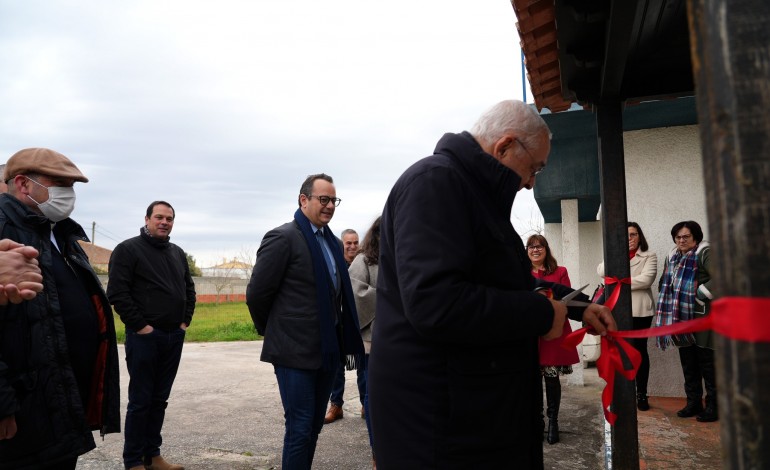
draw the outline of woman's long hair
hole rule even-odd
[[[535,241],[540,243],[544,247],[545,251],[545,260],[543,266],[545,270],[545,274],[548,275],[552,274],[558,266],[557,262],[551,253],[548,243],[545,237],[538,234],[534,234],[529,237],[527,241],[527,246],[532,245]]]
[[[381,216],[378,216],[373,223],[367,232],[360,247],[359,252],[364,254],[366,264],[371,266],[379,264],[378,262],[380,251],[380,230]]]

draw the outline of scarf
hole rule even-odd
[[[160,249],[167,249],[170,245],[170,237],[166,237],[162,239],[154,237],[150,234],[148,227],[146,225],[140,228],[140,235],[143,239],[147,241],[154,247]]]
[[[316,289],[316,294],[319,311],[319,321],[321,340],[322,368],[326,370],[336,370],[344,359],[347,370],[357,369],[363,365],[364,349],[360,334],[357,315],[353,298],[351,282],[347,270],[343,269],[339,270],[341,286],[341,314],[339,320],[341,326],[336,330],[335,325],[339,309],[333,284],[321,247],[311,226],[310,222],[301,210],[297,209],[294,218],[300,229],[310,250]],[[323,236],[338,267],[346,265],[339,243],[327,226],[323,231]],[[341,338],[337,335],[341,332]]]
[[[693,308],[695,299],[697,274],[698,273],[697,246],[683,255],[678,250],[670,257],[663,275],[662,284],[656,309],[655,327],[659,327],[690,320],[694,318]],[[694,344],[694,337],[691,333],[682,335],[670,335],[658,337],[656,341],[659,348],[664,351],[670,345],[687,346]]]

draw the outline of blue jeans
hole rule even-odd
[[[344,402],[343,398],[345,383],[345,368],[344,364],[341,364],[336,373],[330,398],[330,403],[335,404],[341,407]],[[367,381],[367,376],[364,372],[363,368],[359,368],[357,371],[357,384],[359,392],[359,396],[362,407],[364,404],[364,398],[367,387],[366,383]]]
[[[318,436],[323,426],[327,399],[330,393],[336,371],[294,369],[275,365],[274,368],[284,409],[285,425],[285,432],[282,456],[282,470],[309,470],[312,465]]]
[[[185,331],[180,328],[170,331],[164,331],[156,328],[153,332],[141,335],[127,328],[125,346],[127,367],[130,377],[128,392],[128,403],[125,424],[125,440],[123,454],[125,468],[143,465],[147,459],[160,455],[160,447],[162,442],[161,431],[164,420],[167,403],[180,361],[185,335]]]

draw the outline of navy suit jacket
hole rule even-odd
[[[311,254],[300,228],[294,220],[267,232],[257,253],[257,258],[246,293],[247,304],[258,334],[265,336],[260,360],[280,366],[303,369],[318,369],[322,366],[319,312]]]

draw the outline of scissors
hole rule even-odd
[[[580,288],[575,290],[561,299],[559,300],[569,307],[586,307],[590,305],[590,302],[577,301],[573,300],[576,296],[582,293],[582,291],[590,284],[586,284]]]

